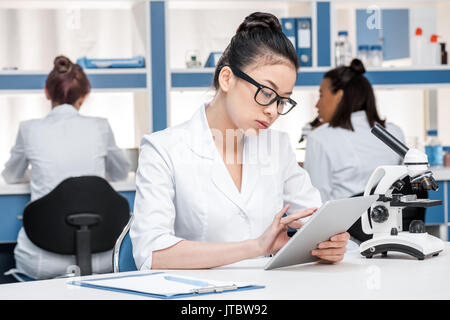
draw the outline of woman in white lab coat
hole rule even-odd
[[[86,98],[90,90],[90,83],[81,67],[62,55],[54,59],[54,67],[46,80],[45,93],[52,105],[52,109],[45,118],[26,121],[20,123],[16,142],[11,151],[11,157],[5,165],[2,175],[6,183],[18,183],[24,181],[24,175],[27,169],[31,165],[30,177],[31,201],[40,198],[48,193],[61,182],[68,177],[85,175],[95,175],[103,177],[107,177],[111,180],[121,180],[127,178],[129,163],[122,150],[117,147],[115,140],[108,121],[103,118],[89,117],[80,115],[79,110]],[[36,246],[30,241],[23,228],[19,232],[16,248],[14,252],[17,270],[35,279],[45,279],[67,273],[67,267],[76,265],[75,256],[61,255],[46,251]],[[93,255],[93,273],[112,272],[111,261],[111,251]]]
[[[371,128],[377,123],[384,127],[398,139],[404,141],[403,131],[395,124],[386,122],[380,118],[377,111],[375,97],[372,86],[364,75],[365,69],[360,60],[354,59],[349,66],[343,66],[330,70],[325,74],[320,86],[320,97],[316,105],[320,119],[323,124],[308,134],[304,167],[309,174],[313,185],[319,189],[323,201],[346,198],[362,193],[371,174],[379,165],[401,165],[402,159],[379,139],[371,133]]]
[[[278,19],[271,14],[253,13],[241,24],[219,61],[214,76],[215,96],[212,101],[201,106],[190,120],[180,125],[145,136],[142,141],[136,180],[136,193],[133,222],[130,232],[136,265],[140,269],[182,268],[208,268],[233,263],[244,259],[276,253],[288,240],[287,227],[299,228],[301,224],[298,219],[310,216],[321,203],[320,194],[311,184],[308,174],[297,165],[287,134],[268,129],[280,114],[288,113],[296,104],[290,97],[296,80],[299,63],[294,47],[282,32]],[[348,232],[334,236],[311,252],[326,262],[337,262],[342,260],[349,237]]]
[[[354,59],[350,66],[343,66],[330,70],[325,74],[320,86],[320,97],[316,105],[320,119],[324,124],[315,129],[308,135],[304,165],[310,176],[313,185],[319,189],[323,201],[350,197],[364,191],[365,186],[372,172],[380,165],[394,165],[401,164],[402,159],[379,139],[371,133],[371,128],[377,123],[384,127],[398,139],[404,141],[403,131],[396,125],[381,119],[377,111],[375,97],[372,86],[364,75],[365,69],[360,60]]]

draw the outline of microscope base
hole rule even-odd
[[[444,246],[442,240],[426,233],[420,234],[414,234],[407,232],[402,232],[395,236],[389,235],[377,235],[372,239],[361,243],[360,248],[360,253],[367,258],[371,258],[375,255],[380,253],[385,255],[390,251],[394,251],[404,253],[412,256],[420,260],[423,260],[427,257],[436,256],[443,250]]]

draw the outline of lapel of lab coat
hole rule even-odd
[[[190,121],[189,126],[189,136],[188,143],[192,151],[203,158],[210,159],[212,163],[211,170],[211,178],[214,184],[227,198],[241,209],[245,213],[247,213],[245,202],[246,197],[241,193],[237,189],[213,140],[211,131],[207,122],[205,110],[206,104],[201,108],[200,108]],[[245,170],[243,170],[243,173],[241,190],[245,193],[247,186],[253,188],[257,180],[252,177],[254,170],[252,167],[251,170],[244,178]],[[247,180],[244,186],[244,180]]]
[[[242,188],[243,194],[242,192],[243,200],[246,202],[250,201],[250,199],[260,180],[262,171],[261,169],[262,161],[263,159],[267,159],[267,154],[265,148],[261,147],[263,143],[260,135],[264,135],[265,132],[261,131],[259,136],[245,136],[245,142],[243,160],[243,167]]]

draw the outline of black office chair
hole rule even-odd
[[[419,220],[424,221],[425,219],[426,208],[414,207],[407,207],[403,209],[402,216],[402,221],[403,231],[408,231],[410,223],[414,220]],[[372,235],[368,235],[364,233],[362,229],[361,218],[359,218],[347,231],[352,237],[361,242],[372,239]],[[418,198],[424,199],[428,198],[428,193],[426,190],[422,190],[413,192],[408,178],[403,179],[405,184],[400,193],[405,194],[416,194]],[[364,193],[360,193],[351,197],[362,196]],[[371,193],[375,190],[374,186]],[[370,219],[368,223],[371,223]]]
[[[23,226],[28,237],[36,246],[51,252],[68,255],[76,255],[76,259],[81,275],[92,275],[92,263],[91,259],[92,253],[96,253],[111,250],[114,246],[116,241],[130,218],[130,211],[128,201],[114,190],[106,180],[97,176],[80,176],[66,179],[45,196],[28,204],[25,209],[23,216]]]

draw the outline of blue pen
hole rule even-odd
[[[169,275],[164,277],[166,279],[164,280],[174,281],[187,284],[196,286],[203,287],[209,286],[209,283],[204,281],[188,279],[179,277],[171,276]]]

